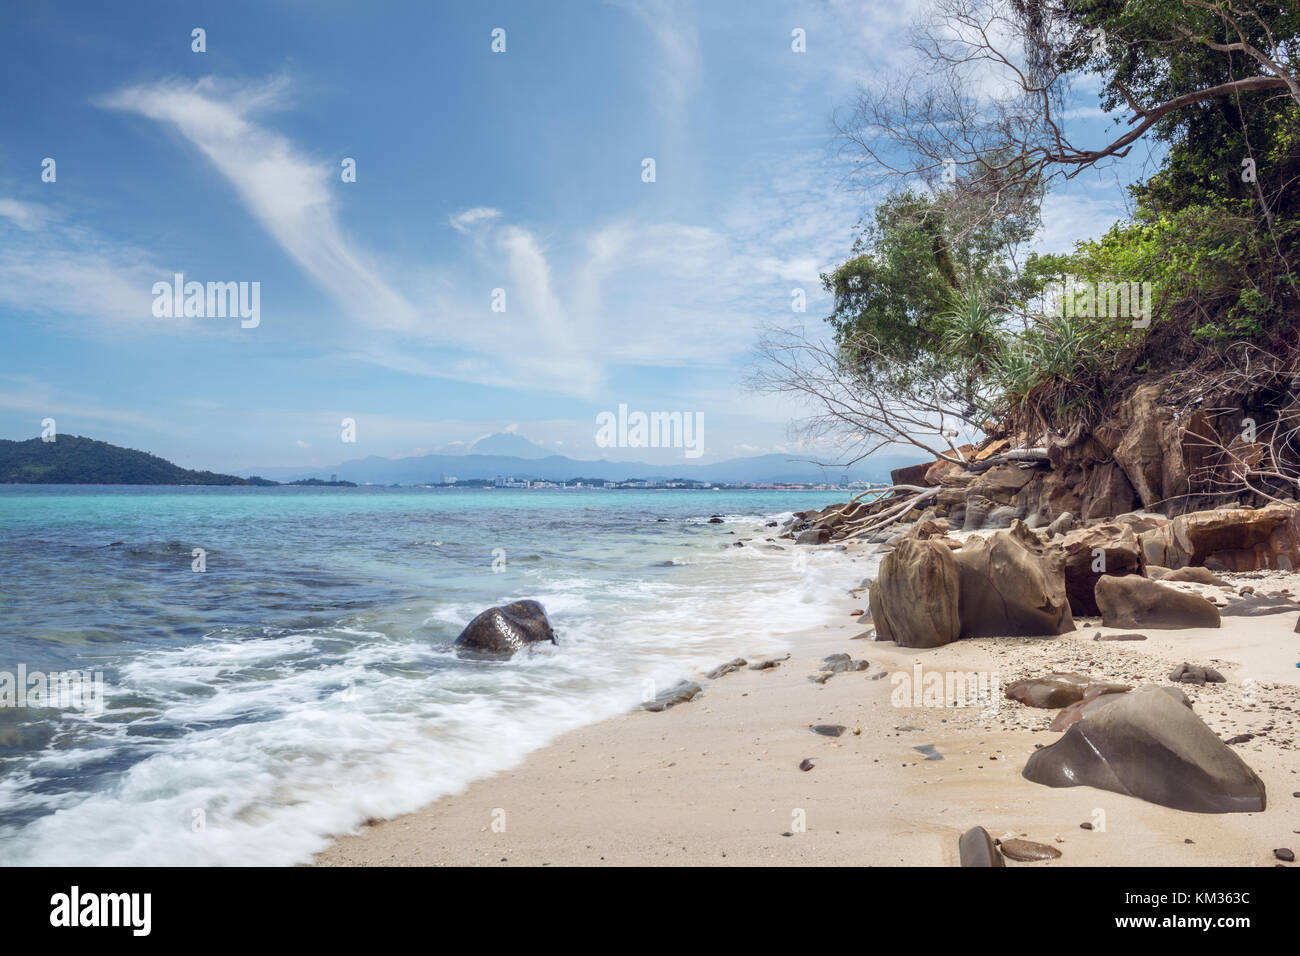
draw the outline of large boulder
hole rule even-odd
[[[1131,796],[1173,809],[1207,813],[1264,811],[1266,804],[1265,783],[1197,715],[1159,687],[1146,686],[1125,694],[1107,694],[1084,706],[1082,717],[1072,724],[1059,741],[1032,754],[1022,774],[1026,779],[1052,787],[1090,786]]]
[[[1222,624],[1218,607],[1202,597],[1137,575],[1101,577],[1096,584],[1095,598],[1101,614],[1104,626],[1120,628],[1140,627],[1162,629],[1193,628],[1217,628]]]
[[[1043,555],[1037,548],[1037,538],[1021,521],[1015,521],[1009,530],[999,531],[988,537],[972,537],[953,555],[959,572],[961,637],[1055,635],[1074,629],[1061,566],[1057,560]]]
[[[1072,613],[1082,616],[1094,616],[1100,613],[1095,597],[1095,584],[1104,575],[1120,575],[1140,573],[1142,566],[1139,541],[1132,528],[1125,524],[1110,522],[1077,529],[1049,543],[1045,552],[1059,560],[1063,568],[1065,587]]]
[[[546,642],[557,643],[555,636],[543,606],[535,600],[525,600],[490,608],[477,615],[454,641],[457,651],[464,656],[490,658],[507,658],[528,645]]]
[[[1286,504],[1275,504],[1261,509],[1225,508],[1194,512],[1178,516],[1165,525],[1141,534],[1139,539],[1146,563],[1174,569],[1203,565],[1212,559],[1235,572],[1268,568],[1286,570],[1300,566],[1300,509]]]
[[[870,611],[880,640],[892,640],[902,646],[922,648],[940,646],[957,639],[960,633],[958,610],[958,573],[953,551],[940,540],[905,537],[882,560],[878,575],[869,588]]]

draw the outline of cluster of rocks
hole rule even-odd
[[[919,521],[895,540],[882,559],[877,577],[869,583],[869,610],[878,638],[911,647],[934,647],[968,636],[1050,636],[1074,629],[1073,617],[1100,617],[1104,626],[1116,628],[1218,628],[1224,615],[1258,615],[1300,610],[1300,605],[1283,596],[1222,596],[1223,606],[1203,593],[1174,586],[1181,583],[1218,587],[1221,592],[1233,590],[1201,562],[1252,551],[1223,547],[1255,540],[1269,527],[1287,526],[1293,508],[1276,506],[1255,510],[1241,509],[1185,515],[1139,531],[1154,518],[1133,516],[1052,533],[1034,531],[1017,519],[1009,529],[957,539],[942,518]]]

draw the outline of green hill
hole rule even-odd
[[[240,477],[182,468],[154,455],[74,435],[59,435],[55,441],[45,442],[38,438],[22,441],[0,440],[0,483],[196,485],[249,485],[249,481]]]

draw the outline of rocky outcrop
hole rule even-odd
[[[1065,587],[1072,613],[1082,616],[1094,616],[1100,613],[1095,596],[1095,585],[1103,575],[1119,575],[1139,573],[1142,569],[1141,552],[1137,536],[1129,525],[1114,522],[1077,529],[1047,544],[1046,553],[1058,560],[1063,568]]]
[[[1139,540],[1146,563],[1174,569],[1204,565],[1211,560],[1234,572],[1267,568],[1287,570],[1300,566],[1300,509],[1290,505],[1276,504],[1261,509],[1227,508],[1195,512],[1178,516],[1163,526],[1140,534]]]
[[[879,640],[892,640],[902,646],[922,648],[940,646],[957,639],[960,633],[958,610],[958,569],[952,550],[938,540],[905,537],[882,560],[878,575],[869,588],[870,609]]]
[[[1059,562],[1040,551],[1037,537],[1018,520],[1010,530],[996,532],[989,537],[972,537],[953,555],[959,573],[960,591],[959,608],[961,637],[1054,635],[1073,630],[1074,626],[1065,589],[1063,573]]]
[[[458,653],[465,657],[507,658],[528,645],[546,642],[557,643],[555,636],[542,604],[532,600],[523,600],[503,606],[492,607],[480,613],[465,628],[454,642]]]
[[[1218,628],[1221,623],[1219,609],[1204,598],[1137,575],[1128,575],[1120,577],[1105,576],[1096,583],[1095,595],[1104,626],[1119,628],[1139,627],[1161,629],[1194,628]]]
[[[1262,780],[1188,708],[1160,688],[1149,686],[1124,694],[1106,695],[1091,702],[1059,741],[1032,754],[1022,774],[1028,780],[1053,787],[1090,786],[1135,797],[1173,809],[1207,813],[1264,811],[1267,798]]]

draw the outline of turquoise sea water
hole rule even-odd
[[[562,732],[634,707],[647,692],[741,652],[780,649],[789,632],[822,621],[831,597],[853,582],[832,552],[779,548],[766,521],[845,498],[840,492],[578,491],[0,486],[0,671],[103,673],[104,707],[0,707],[0,864],[287,864],[301,861],[364,820],[410,811],[513,763]],[[522,598],[538,598],[548,610],[560,642],[500,663],[461,661],[450,644],[471,616],[488,606]],[[206,570],[193,570],[199,548]]]

